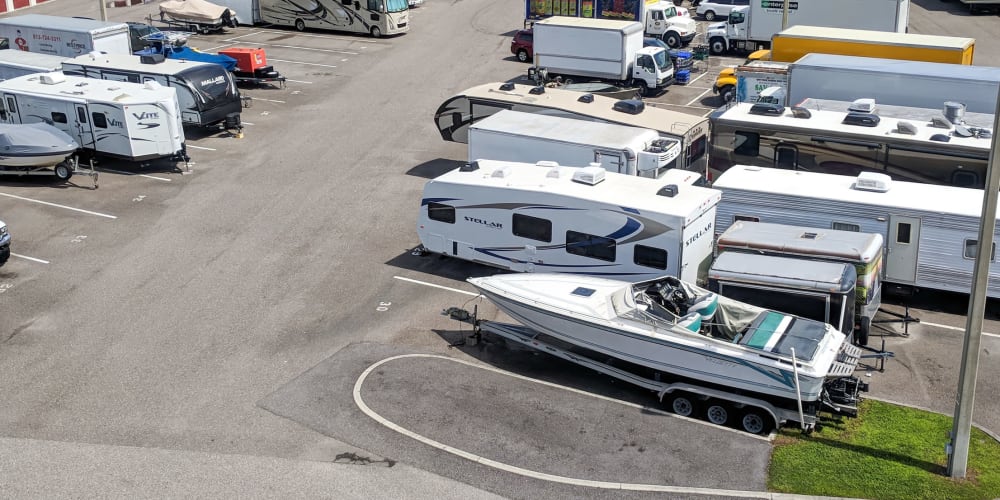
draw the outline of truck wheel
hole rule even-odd
[[[713,11],[709,10],[703,14],[704,19],[707,21],[713,21],[716,19],[716,15]]]
[[[732,102],[735,98],[735,87],[732,85],[724,85],[720,90],[719,94],[722,99],[724,103],[728,103]]]
[[[709,46],[711,54],[716,55],[720,55],[726,52],[727,46],[726,42],[724,38],[714,38],[709,41]]]
[[[371,36],[374,38],[379,38],[381,37],[381,33],[380,29],[376,26],[373,26],[370,31]]]
[[[722,403],[714,400],[707,409],[706,412],[706,416],[709,422],[718,425],[726,425],[729,419],[730,413],[729,409]]]
[[[748,433],[760,435],[767,434],[771,429],[774,424],[772,419],[763,411],[753,407],[747,407],[741,419],[741,427]]]
[[[57,179],[64,181],[69,180],[72,176],[73,172],[71,168],[65,163],[59,163],[54,168],[54,173]]]
[[[523,63],[527,63],[529,59],[527,51],[524,49],[519,49],[516,55],[518,60]]]
[[[638,93],[644,97],[648,97],[652,95],[652,92],[645,81],[638,81]]]
[[[685,417],[692,417],[694,414],[697,408],[694,400],[686,393],[681,392],[674,395],[670,396],[669,403],[669,408],[677,415]]]
[[[671,48],[679,48],[682,42],[680,36],[673,32],[668,32],[663,34],[663,41]]]
[[[295,26],[296,30],[301,31],[299,32],[304,31],[306,27],[304,21],[301,19],[296,19],[295,24]]]

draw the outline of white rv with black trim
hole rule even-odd
[[[638,281],[670,275],[693,282],[706,273],[711,260],[715,208],[721,196],[718,190],[690,185],[691,171],[671,171],[657,180],[604,171],[603,167],[567,167],[548,162],[536,164],[481,160],[433,179],[425,185],[416,229],[425,250],[515,271],[576,273]]]

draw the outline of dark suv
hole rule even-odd
[[[525,30],[519,30],[512,39],[511,44],[511,53],[516,55],[517,59],[522,62],[531,62],[533,57],[533,34],[532,30],[529,29]]]

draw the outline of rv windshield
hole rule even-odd
[[[221,66],[214,64],[209,64],[185,70],[179,74],[198,97],[199,103],[199,108],[204,109],[215,107],[229,102],[238,96],[232,75]]]
[[[388,13],[402,12],[407,10],[409,5],[408,0],[386,0],[386,8]]]

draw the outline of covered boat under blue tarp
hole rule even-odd
[[[154,44],[154,46],[146,50],[135,52],[136,55],[141,55],[162,54],[168,58],[212,63],[221,65],[228,71],[235,71],[237,64],[235,59],[225,55],[202,52],[186,47],[165,47],[161,44]]]

